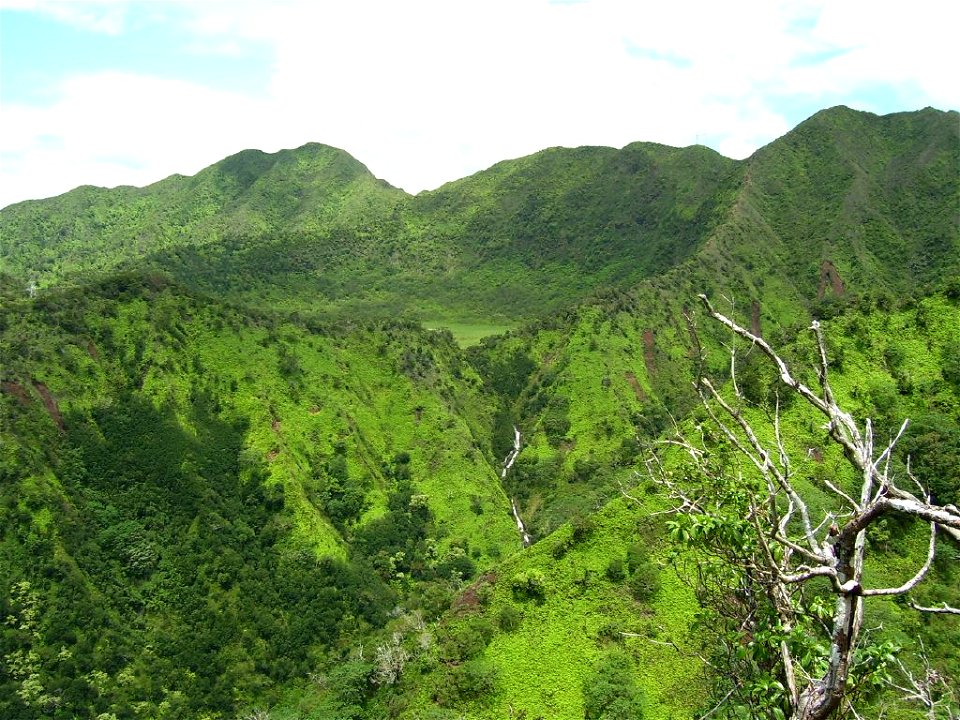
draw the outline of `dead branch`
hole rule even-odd
[[[939,607],[922,606],[917,604],[911,600],[908,604],[912,608],[918,611],[922,612],[938,614],[951,614],[960,615],[960,608],[955,608],[949,605],[945,602]]]
[[[793,627],[803,584],[817,578],[828,578],[836,599],[832,620],[826,673],[813,678],[797,664],[784,640],[780,642],[783,677],[788,691],[793,720],[825,720],[847,701],[845,694],[863,624],[864,598],[907,594],[922,582],[935,558],[938,529],[960,539],[960,514],[956,507],[935,505],[921,488],[921,498],[897,486],[890,462],[909,422],[905,419],[894,439],[877,449],[872,422],[867,418],[861,426],[839,405],[830,383],[826,345],[819,322],[811,325],[817,348],[817,391],[802,383],[771,344],[715,310],[704,294],[699,296],[709,316],[731,331],[734,341],[729,344],[731,378],[736,378],[736,339],[758,348],[775,366],[779,381],[827,417],[826,434],[839,445],[859,480],[859,493],[844,492],[840,482],[823,479],[823,485],[836,499],[843,511],[827,512],[815,527],[808,504],[794,484],[792,466],[781,431],[779,398],[772,419],[774,443],[768,447],[745,414],[705,377],[698,377],[695,385],[708,418],[739,456],[765,480],[766,491],[749,489],[745,517],[754,534],[753,555],[736,555],[749,581],[758,584],[774,606],[786,633]],[[864,588],[863,575],[867,528],[888,514],[910,515],[931,524],[926,560],[911,578],[898,587]],[[706,496],[694,497],[666,472],[659,460],[647,465],[648,472],[678,504],[672,512],[693,515],[709,515],[715,507]],[[683,451],[705,479],[716,477],[702,432],[699,444],[680,434],[666,443]],[[926,608],[910,602],[911,607],[926,612],[960,614],[954,607]],[[733,385],[734,396],[740,398],[740,388]],[[801,530],[793,529],[797,516]]]

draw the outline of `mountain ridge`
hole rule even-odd
[[[925,110],[881,117],[841,107],[821,111],[743,161],[731,160],[703,146],[680,148],[636,141],[619,149],[596,146],[552,148],[511,160],[413,196],[374,177],[364,165],[343,150],[316,143],[270,154],[251,149],[236,153],[190,177],[172,176],[146,187],[106,190],[84,187],[46,201],[26,201],[0,211],[5,270],[41,287],[85,273],[145,265],[180,278],[197,289],[224,293],[241,302],[259,305],[279,286],[289,309],[326,314],[410,314],[418,318],[530,319],[571,305],[603,286],[624,287],[672,267],[710,245],[714,235],[739,238],[732,255],[756,255],[757,239],[775,246],[813,247],[792,228],[817,231],[813,242],[837,245],[805,260],[808,266],[829,260],[844,278],[850,274],[839,258],[856,255],[858,264],[886,276],[897,255],[910,254],[918,282],[931,278],[956,251],[955,211],[956,112]],[[889,257],[875,259],[874,245]]]
[[[301,145],[269,152],[258,148],[244,148],[189,175],[177,172],[143,185],[122,184],[111,186],[84,184],[53,196],[38,198],[27,198],[5,205],[0,211],[25,203],[46,202],[80,190],[143,190],[174,179],[180,180],[193,178],[202,173],[233,158],[250,155],[257,155],[272,158],[318,146],[335,150],[347,154],[369,172],[366,166],[346,150],[317,141],[307,141]],[[698,143],[686,146],[674,146],[654,141],[635,140],[620,147],[605,145],[587,145],[573,146],[559,145],[546,147],[528,155],[500,160],[488,167],[462,177],[448,180],[435,188],[422,190],[417,193],[403,192],[411,198],[424,194],[438,192],[446,186],[495,169],[498,165],[556,150],[603,149],[622,150],[634,145],[660,146],[667,149],[680,150],[700,147],[731,160],[714,149]],[[958,114],[957,110],[943,110],[929,106],[920,109],[880,114],[851,108],[842,104],[819,110],[795,127],[799,127],[824,115],[832,115],[843,111],[874,118],[896,118],[921,114]],[[748,160],[767,145],[763,145],[741,161]],[[394,186],[385,178],[376,178],[398,189],[402,189]],[[781,138],[774,138],[768,145]]]
[[[915,419],[901,440],[919,479],[949,502],[960,488],[960,325],[956,217],[958,146],[953,114],[922,113],[886,120],[836,108],[817,116],[747,161],[731,161],[703,147],[680,149],[639,142],[623,148],[549,149],[413,197],[376,179],[348,153],[319,144],[281,157],[247,150],[154,192],[82,190],[64,206],[37,203],[34,215],[0,212],[4,241],[23,242],[21,256],[4,248],[0,290],[0,616],[15,619],[0,626],[0,714],[16,717],[272,717],[304,720],[595,716],[600,688],[634,715],[670,720],[715,707],[728,691],[701,658],[723,665],[700,632],[708,622],[670,537],[666,501],[645,471],[650,451],[670,428],[700,426],[692,380],[707,373],[720,386],[730,374],[729,335],[697,314],[694,297],[703,292],[778,348],[802,374],[817,364],[804,329],[815,316],[823,321],[835,388],[856,417],[873,417],[878,438],[896,433],[903,416]],[[797,463],[797,481],[815,486],[824,471],[845,477],[818,424],[776,394],[754,351],[737,352],[745,412],[762,415],[782,406],[784,434],[800,459],[807,448],[824,448],[823,457]],[[906,646],[920,637],[937,672],[957,673],[957,633],[941,618],[924,623],[903,606],[881,600],[869,607],[886,640]],[[888,586],[908,578],[927,553],[924,534],[893,525],[872,537]],[[423,329],[423,319],[461,317],[465,310],[515,328],[462,350],[448,331]],[[917,600],[958,604],[954,548],[944,543]],[[26,257],[48,274],[32,278],[9,262]],[[523,550],[517,519],[537,543]]]

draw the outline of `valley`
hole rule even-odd
[[[361,719],[731,717],[761,704],[749,687],[731,688],[716,635],[718,610],[701,584],[706,557],[677,539],[674,506],[650,467],[674,432],[701,433],[709,420],[696,392],[708,376],[758,422],[776,415],[795,462],[796,481],[818,511],[843,514],[824,490],[824,478],[845,488],[854,478],[816,416],[778,389],[776,374],[753,347],[737,345],[736,391],[731,381],[730,335],[699,310],[699,292],[779,349],[813,382],[818,360],[806,330],[814,317],[823,324],[834,387],[846,407],[886,439],[911,418],[893,462],[946,506],[960,493],[960,130],[957,113],[932,110],[878,116],[839,107],[822,111],[744,161],[729,160],[704,147],[547,148],[413,197],[379,179],[346,152],[317,143],[273,154],[244,150],[190,177],[173,176],[143,188],[79,188],[57,198],[19,203],[0,210],[0,617],[0,716],[15,718],[188,718]],[[915,613],[903,599],[879,597],[868,602],[869,647],[890,648],[915,675],[927,663],[945,678],[960,678],[960,628],[954,616]],[[925,561],[924,525],[892,516],[868,533],[870,578],[898,586]],[[960,605],[957,543],[944,536],[912,596],[920,605]],[[853,693],[863,716],[928,717],[889,683],[866,681]],[[866,676],[904,681],[896,662],[882,659]],[[756,682],[777,676],[777,660],[756,660]],[[720,440],[709,439],[722,459],[751,481]],[[744,635],[742,651],[760,654],[762,639]],[[822,643],[809,648],[812,671],[828,652]],[[695,488],[689,468],[678,461],[676,475]],[[941,713],[959,712],[945,693]]]

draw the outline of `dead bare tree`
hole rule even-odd
[[[951,706],[955,707],[956,694],[952,685],[941,673],[931,666],[921,642],[920,658],[922,665],[922,672],[915,672],[906,667],[898,658],[897,665],[903,680],[893,686],[902,693],[902,697],[909,702],[917,704],[923,707],[929,720],[937,720],[940,710],[947,720],[958,720]]]
[[[851,674],[862,639],[866,598],[908,594],[921,582],[934,562],[938,530],[960,540],[960,514],[956,507],[936,505],[917,483],[913,493],[898,485],[892,460],[897,443],[908,426],[905,420],[893,440],[877,446],[869,418],[860,425],[837,402],[829,380],[827,350],[818,322],[811,326],[817,349],[817,391],[806,386],[767,342],[717,311],[703,294],[699,296],[709,316],[730,330],[735,339],[761,351],[774,366],[780,383],[825,416],[827,435],[840,447],[855,476],[855,484],[836,478],[821,479],[823,490],[836,500],[832,508],[816,518],[795,480],[796,470],[781,434],[779,401],[772,415],[772,432],[758,433],[739,404],[739,390],[734,379],[732,400],[704,377],[695,382],[709,421],[698,439],[679,434],[667,443],[683,450],[704,482],[698,486],[676,479],[656,458],[650,465],[651,474],[677,502],[675,532],[694,540],[712,537],[729,550],[725,559],[739,563],[738,592],[730,592],[729,612],[743,617],[741,646],[753,641],[752,633],[758,630],[758,594],[762,594],[775,622],[774,656],[781,681],[768,681],[768,697],[780,692],[780,709],[772,715],[785,714],[793,720],[824,720],[849,703],[858,681]],[[866,587],[864,581],[867,528],[887,515],[912,516],[930,525],[926,557],[913,576],[897,587]],[[801,623],[822,623],[829,645],[816,661],[798,657],[797,636],[803,634]],[[828,586],[832,600],[811,613],[809,585]],[[725,502],[739,503],[740,516],[724,515],[720,507]],[[714,451],[721,444],[729,450],[726,464],[718,465]],[[945,613],[960,612],[952,607],[926,608],[911,603],[916,609]],[[715,490],[722,483],[729,490],[725,500]],[[710,427],[717,442],[709,442]],[[731,359],[731,371],[736,378],[736,367]],[[730,475],[731,463],[740,469]],[[912,480],[908,463],[905,477]]]

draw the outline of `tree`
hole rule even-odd
[[[586,720],[640,720],[643,716],[642,692],[636,683],[634,666],[630,656],[621,650],[615,649],[602,656],[596,665],[586,677],[583,685],[584,707]]]
[[[410,654],[402,644],[403,636],[401,632],[394,632],[390,640],[378,646],[376,652],[374,681],[380,685],[393,685],[400,679],[406,664],[410,658]]]
[[[735,697],[756,716],[821,720],[852,704],[858,692],[883,681],[884,671],[896,663],[890,648],[864,642],[864,604],[871,597],[907,595],[922,581],[934,561],[938,530],[960,540],[960,513],[954,505],[937,505],[917,482],[915,494],[900,486],[893,453],[909,422],[905,420],[895,438],[881,447],[876,445],[872,423],[868,418],[860,425],[837,402],[829,380],[827,352],[819,323],[811,324],[817,351],[817,392],[802,383],[779,354],[767,342],[715,310],[705,296],[700,297],[708,315],[731,331],[735,341],[747,341],[774,365],[780,387],[802,399],[826,418],[826,436],[839,446],[854,479],[821,475],[818,480],[831,503],[817,514],[804,490],[781,430],[780,403],[775,401],[768,428],[755,427],[737,384],[735,353],[731,345],[732,392],[722,393],[704,376],[696,384],[707,420],[698,427],[700,438],[680,434],[666,443],[683,451],[692,467],[685,478],[679,477],[657,456],[649,460],[650,472],[678,504],[669,526],[674,537],[699,553],[698,583],[702,598],[712,597],[729,632],[721,640],[727,654],[722,670],[733,682],[722,702]],[[917,518],[930,526],[926,558],[911,578],[896,587],[869,587],[863,582],[868,530],[887,515]],[[909,601],[914,609],[959,614],[959,610],[948,606],[924,608]],[[913,481],[908,458],[901,474]]]

